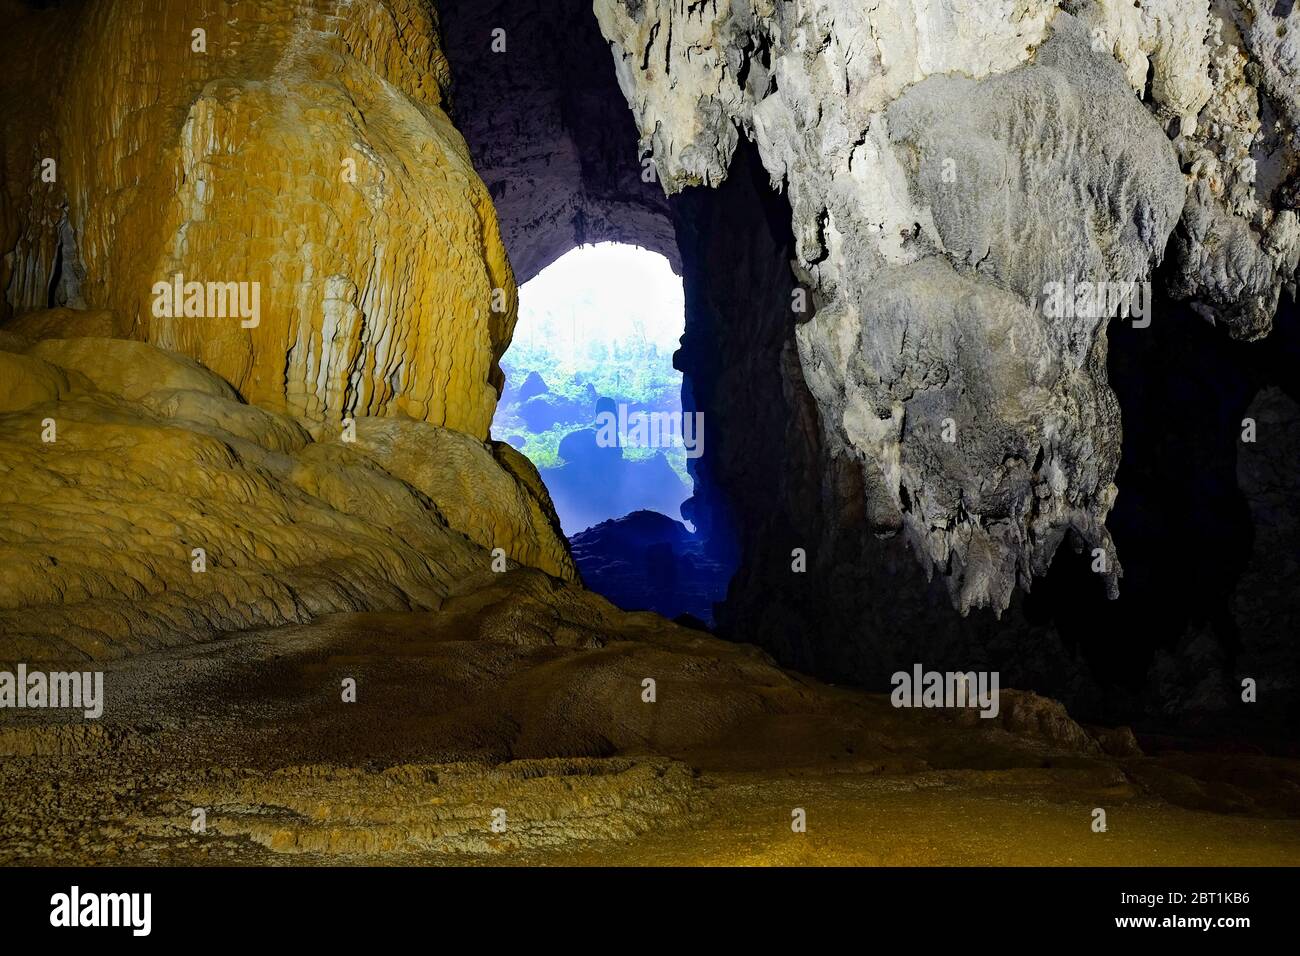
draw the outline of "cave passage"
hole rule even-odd
[[[634,246],[608,242],[574,248],[520,288],[520,316],[511,345],[501,362],[507,381],[493,421],[493,434],[520,449],[538,469],[552,497],[566,535],[571,537],[597,524],[645,509],[680,522],[682,503],[691,493],[682,429],[682,373],[673,367],[673,354],[683,333],[683,285],[663,256]]]
[[[685,298],[682,281],[664,255],[629,244],[602,242],[572,248],[520,287],[519,319],[512,342],[501,363],[507,379],[493,421],[493,434],[522,451],[533,462],[548,490],[586,584],[622,607],[712,623],[713,604],[724,597],[731,571],[707,555],[706,543],[682,511],[693,491],[691,464],[705,452],[704,413],[682,409],[683,374],[673,363],[684,329]]]
[[[0,879],[13,866],[237,867],[528,866],[1190,867],[1300,863],[1300,95],[1300,34],[1280,22],[1286,2],[1011,4],[585,0],[262,0],[203,11],[187,0],[1,1],[0,355]],[[1104,882],[1070,880],[1070,927],[1151,924],[1150,881],[1101,872]],[[1260,892],[1181,872],[1200,898],[1162,926],[1251,925]],[[980,899],[988,920],[1062,909],[1033,873]],[[78,913],[23,873],[14,923]],[[373,920],[410,918],[405,897],[383,891]]]

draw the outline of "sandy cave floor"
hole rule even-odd
[[[0,713],[0,862],[8,864],[846,864],[891,865],[1064,864],[1173,865],[1300,863],[1300,761],[1262,756],[1164,753],[1158,757],[1110,755],[1049,701],[1021,694],[1015,720],[980,721],[971,714],[894,710],[886,697],[830,687],[776,668],[761,652],[679,628],[653,615],[620,613],[599,597],[527,570],[469,580],[434,613],[336,615],[308,625],[251,632],[104,664],[107,703],[102,721],[30,711]],[[1108,832],[1090,830],[1095,806],[1107,809]],[[207,833],[190,832],[193,809],[206,809]],[[791,832],[791,811],[806,810],[807,833]],[[657,680],[657,702],[641,701],[643,678]],[[357,680],[357,702],[342,702],[341,681]],[[491,830],[496,809],[505,810],[505,832]]]

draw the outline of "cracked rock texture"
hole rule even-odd
[[[1170,290],[1241,338],[1266,334],[1281,286],[1293,280],[1299,241],[1288,199],[1295,172],[1294,41],[1262,4],[1009,2],[881,2],[722,0],[714,3],[596,0],[595,10],[648,155],[667,191],[722,182],[741,135],[754,140],[772,183],[790,197],[797,277],[811,287],[814,308],[796,316],[799,359],[833,454],[858,462],[868,523],[878,536],[904,535],[926,569],[944,579],[955,607],[1006,609],[1014,588],[1045,572],[1062,540],[1098,554],[1113,595],[1121,568],[1104,522],[1115,498],[1120,437],[1119,408],[1106,380],[1108,310],[1057,312],[1045,307],[1051,283],[1147,281],[1169,245],[1177,259]]]
[[[0,513],[0,661],[114,657],[248,627],[300,623],[332,611],[434,607],[450,583],[491,564],[493,550],[567,580],[578,578],[547,493],[529,462],[487,438],[502,377],[497,362],[513,330],[518,297],[491,201],[442,105],[448,74],[430,5],[407,1],[224,3],[205,12],[172,0],[128,4],[91,0],[40,11],[14,2],[0,5],[13,72],[3,86],[6,121],[0,184],[0,321]],[[239,316],[160,316],[153,286],[180,273],[186,281],[253,283],[259,288],[260,322],[244,329]]]
[[[443,110],[448,73],[431,7],[414,0],[232,2],[200,9],[184,0],[91,1],[38,12],[12,1],[0,8],[6,27],[3,48],[15,68],[5,85],[6,131],[0,209],[5,313],[62,305],[114,310],[134,337],[199,359],[251,403],[318,422],[398,414],[486,438],[502,378],[497,362],[508,342],[516,316],[516,289],[487,189],[474,172],[463,140]],[[242,329],[239,318],[159,316],[152,287],[180,273],[186,281],[260,283],[260,324]],[[56,162],[52,183],[44,175],[46,158]]]
[[[490,566],[492,547],[563,578],[577,577],[544,490],[530,466],[461,433],[416,421],[361,419],[356,442],[314,441],[306,429],[283,414],[244,404],[229,384],[187,357],[128,340],[80,338],[37,342],[25,352],[0,351],[0,564],[0,661],[109,658],[238,629],[313,620],[318,614],[346,610],[434,607],[450,583]],[[204,571],[195,570],[194,548],[204,550]],[[392,437],[402,436],[405,452],[390,447]],[[434,450],[435,462],[416,460]]]
[[[677,627],[657,615],[621,613],[596,595],[528,569],[468,578],[444,596],[436,613],[339,614],[308,625],[249,631],[200,648],[177,647],[106,664],[104,719],[91,726],[68,714],[0,712],[0,861],[5,863],[368,864],[752,864],[1195,863],[1209,853],[1221,864],[1293,862],[1299,841],[1295,760],[1238,754],[1228,775],[1219,754],[1144,754],[1125,728],[1103,731],[1079,725],[1054,701],[1004,688],[997,720],[950,712],[894,709],[885,696],[835,688],[782,671],[756,649]],[[1087,828],[1091,808],[1101,804],[1128,823],[1101,841]],[[789,827],[791,807],[804,807],[812,824],[804,834]],[[357,701],[342,704],[337,689],[344,676],[356,680]],[[194,807],[206,808],[205,833],[191,831]],[[656,679],[656,702],[642,699],[646,676]]]

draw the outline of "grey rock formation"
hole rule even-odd
[[[611,79],[607,51],[593,25],[590,8],[581,3],[560,4],[552,0],[439,0],[437,6],[454,82],[452,112],[472,151],[476,168],[490,190],[516,277],[521,285],[575,245],[605,241],[633,242],[665,255],[677,270],[679,263],[666,197],[644,172],[632,148],[637,133],[626,110],[606,95]]]
[[[1300,706],[1300,651],[1294,639],[1300,627],[1300,515],[1295,507],[1300,498],[1300,479],[1295,466],[1300,457],[1300,403],[1278,388],[1269,387],[1257,394],[1246,414],[1261,432],[1254,443],[1244,444],[1237,465],[1239,483],[1250,509],[1254,531],[1252,553],[1233,601],[1233,612],[1240,625],[1240,653],[1236,671],[1228,674],[1232,697],[1239,698],[1242,678],[1251,677],[1260,685],[1259,701],[1265,713],[1274,713],[1295,723]]]
[[[1014,589],[1044,572],[1063,539],[1092,551],[1113,595],[1120,566],[1104,523],[1116,493],[1120,413],[1106,379],[1107,324],[1118,302],[1063,309],[1053,292],[1109,282],[1112,290],[1147,281],[1176,227],[1174,289],[1241,338],[1266,334],[1281,286],[1295,271],[1295,212],[1278,208],[1294,167],[1293,48],[1277,30],[1266,40],[1262,10],[1177,0],[1147,4],[1016,2],[881,2],[869,10],[845,0],[679,2],[596,0],[596,14],[613,50],[617,76],[666,191],[722,182],[741,134],[755,141],[773,185],[788,192],[796,241],[795,272],[812,289],[815,311],[797,329],[799,359],[820,414],[829,451],[858,463],[869,524],[880,537],[903,534],[927,570],[943,577],[955,607],[1006,609]],[[1254,154],[1269,147],[1269,173],[1262,184]],[[1273,134],[1261,135],[1260,112],[1279,118]]]

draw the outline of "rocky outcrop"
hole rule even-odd
[[[5,51],[22,66],[7,89],[3,224],[6,311],[60,305],[112,309],[135,338],[193,357],[225,379],[249,402],[316,422],[336,423],[347,417],[401,415],[486,438],[501,378],[496,362],[509,340],[516,314],[516,290],[487,190],[474,172],[463,140],[443,111],[448,72],[430,6],[410,0],[366,0],[343,7],[318,0],[231,4],[203,12],[180,0],[128,4],[99,0],[44,12],[8,5]],[[164,303],[158,294],[177,278],[206,285],[198,299]],[[235,315],[233,294],[258,307]]]
[[[435,608],[452,584],[476,573],[507,569],[490,548],[569,580],[577,577],[542,486],[517,460],[501,466],[491,448],[461,433],[416,421],[362,419],[355,442],[315,441],[303,426],[283,414],[243,403],[229,384],[187,357],[135,341],[87,338],[41,341],[22,353],[0,351],[0,485],[0,660],[103,659],[255,626],[302,622],[338,610]],[[417,460],[432,449],[438,453],[431,463]]]
[[[93,0],[49,9],[6,3],[4,47],[18,65],[2,86],[6,115],[0,210],[4,292],[0,332],[4,573],[0,580],[0,660],[112,657],[249,627],[304,622],[331,611],[433,608],[454,582],[519,561],[569,581],[578,577],[547,493],[531,465],[487,437],[502,378],[497,362],[514,328],[517,294],[490,198],[444,108],[449,79],[432,8],[422,1],[368,0],[343,7],[323,2],[239,3],[205,12],[175,0],[129,4]]]
[[[587,3],[552,0],[437,0],[445,48],[452,67],[452,113],[471,150],[476,168],[489,188],[514,271],[521,284],[574,246],[605,241],[630,242],[661,253],[677,270],[679,261],[668,203],[650,165],[642,166],[634,151],[636,129],[622,102],[607,94],[614,83],[607,50]]]
[[[655,511],[639,510],[622,517],[605,521],[571,536],[572,553],[585,585],[625,610],[648,610],[701,627],[713,623],[713,605],[724,597],[733,569],[708,553],[707,540],[690,532],[683,524]]]
[[[504,547],[515,560],[571,580],[577,575],[548,492],[531,462],[510,446],[499,442],[483,443],[464,434],[425,423],[396,418],[368,418],[356,422],[355,447],[376,461],[383,469],[429,497],[452,526],[486,549]]]
[[[1233,178],[1248,182],[1248,162],[1226,144],[1257,143],[1247,118],[1232,126],[1226,101],[1267,92],[1287,70],[1287,48],[1212,34],[1205,3],[1146,4],[1136,13],[1106,4],[1011,3],[991,18],[982,4],[881,4],[869,10],[831,0],[797,5],[736,1],[707,5],[597,0],[595,8],[643,142],[667,191],[723,180],[741,134],[754,140],[773,183],[790,195],[797,275],[814,290],[815,313],[794,314],[802,372],[816,400],[831,455],[856,462],[868,526],[879,536],[905,535],[926,569],[944,579],[955,607],[1006,609],[1013,589],[1044,573],[1064,538],[1090,551],[1113,595],[1121,567],[1104,523],[1116,495],[1120,414],[1106,377],[1106,325],[1118,302],[1064,309],[1052,292],[1096,282],[1124,290],[1148,279],[1176,226],[1188,241],[1173,285],[1248,338],[1268,330],[1263,317],[1295,267],[1294,217],[1276,188],[1225,213]],[[1198,241],[1196,208],[1236,218],[1232,229]],[[1291,124],[1272,159],[1278,176],[1295,166]],[[1272,55],[1274,79],[1249,85],[1246,60]],[[1179,169],[1194,155],[1204,160],[1194,173]]]
[[[1296,168],[1300,149],[1300,46],[1291,5],[1268,0],[1144,3],[1140,8],[1115,0],[1106,0],[1089,11],[1098,30],[1127,66],[1137,89],[1148,70],[1151,76],[1149,106],[1169,127],[1189,187],[1183,213],[1172,247],[1174,272],[1169,281],[1171,292],[1192,303],[1201,315],[1238,338],[1254,340],[1269,334],[1283,286],[1294,296],[1296,267],[1300,254],[1300,169]]]

